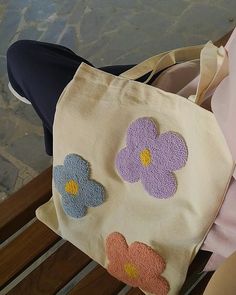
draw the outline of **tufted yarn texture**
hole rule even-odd
[[[65,213],[72,217],[76,218],[80,218],[86,215],[87,207],[95,207],[100,205],[104,202],[105,194],[104,187],[100,184],[93,180],[89,179],[89,163],[84,159],[80,156],[76,154],[69,154],[65,156],[64,165],[60,165],[54,166],[53,171],[53,178],[56,188],[60,194],[62,198],[62,205]]]
[[[127,132],[127,136],[126,140],[127,146],[119,152],[116,158],[116,166],[119,173],[124,180],[132,183],[141,180],[142,183],[146,191],[151,195],[157,198],[168,198],[174,195],[177,189],[177,182],[173,171],[180,169],[185,165],[188,157],[188,151],[184,139],[179,134],[170,131],[159,135],[155,123],[149,118],[144,117],[138,119],[130,124]]]
[[[114,232],[109,235],[106,240],[106,252],[109,262],[107,268],[109,273],[120,280],[134,287],[139,287],[145,291],[150,292],[156,295],[166,295],[169,290],[169,284],[165,278],[160,275],[165,269],[165,262],[163,258],[155,251],[149,246],[143,243],[139,242],[135,242],[128,246],[124,236],[118,232]]]

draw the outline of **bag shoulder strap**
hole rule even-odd
[[[190,97],[191,101],[195,103],[200,105],[204,101],[204,97],[207,92],[214,89],[222,80],[222,79],[228,75],[228,62],[227,53],[223,46],[219,48],[215,46],[212,42],[208,42],[206,45],[202,45],[194,46],[172,50],[173,51],[168,51],[152,57],[144,61],[125,72],[120,75],[121,77],[132,80],[135,80],[146,74],[150,72],[148,79],[143,83],[147,83],[153,76],[157,72],[165,69],[177,63],[188,61],[200,58],[200,77],[197,89],[196,95]]]
[[[190,96],[189,99],[200,106],[204,102],[207,97],[206,94],[211,92],[215,90],[215,89],[221,82],[229,73],[229,63],[228,56],[227,52],[223,46],[219,48],[204,48],[201,53],[200,66],[200,78],[198,84],[196,95]]]

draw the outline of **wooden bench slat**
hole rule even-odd
[[[126,295],[144,295],[144,294],[140,289],[136,288],[132,288]]]
[[[58,249],[58,250],[49,257],[16,286],[12,290],[7,293],[10,295],[16,295],[21,294],[30,295],[32,294],[37,295],[54,294],[62,288],[78,273],[88,264],[92,261],[90,258],[74,246],[68,242],[67,242]]]
[[[187,277],[195,273],[200,273],[204,268],[212,254],[212,252],[205,251],[203,250],[199,250],[199,251],[190,265],[188,270]]]
[[[17,275],[26,268],[46,251],[61,238],[53,232],[47,227],[38,220],[31,225],[27,228],[21,234],[8,244],[0,250],[0,288],[2,288],[9,282]]]
[[[104,295],[116,295],[125,285],[125,284],[119,281],[110,275],[103,267],[99,266],[98,266],[93,270],[74,287],[68,294],[71,295]]]
[[[39,206],[47,201],[51,196],[52,171],[52,167],[50,167],[35,178],[0,204],[0,244],[6,239],[13,234],[29,221],[35,217],[35,211]]]
[[[225,46],[229,39],[233,31],[232,29],[230,32],[229,32],[225,35],[215,42],[214,43],[215,45],[219,47],[219,46],[223,45],[221,46]]]
[[[204,267],[212,254],[211,252],[205,251],[200,250],[194,259],[189,267],[186,279],[181,289],[180,294],[185,294],[190,287],[195,283],[198,278],[199,278],[200,274],[204,268]],[[198,283],[201,284],[201,282]]]
[[[214,272],[208,272],[204,278],[199,282],[194,289],[189,295],[202,295],[204,292],[208,283],[212,276]]]

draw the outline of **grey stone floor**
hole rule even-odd
[[[19,101],[10,94],[7,87],[6,58],[6,51],[9,45],[20,39],[33,39],[63,44],[69,47],[79,54],[87,58],[97,66],[115,64],[135,63],[161,51],[177,47],[205,42],[211,39],[215,40],[234,27],[236,18],[236,0],[230,0],[82,0],[0,0],[0,136],[0,199],[4,199],[23,185],[51,164],[51,158],[45,154],[41,123],[32,107]]]

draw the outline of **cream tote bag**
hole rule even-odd
[[[108,270],[108,272],[123,282],[141,289],[147,294],[165,295],[178,293],[184,281],[188,267],[201,246],[222,204],[235,165],[225,140],[213,114],[199,106],[203,102],[205,94],[215,88],[228,73],[228,63],[226,51],[223,47],[217,48],[210,42],[205,45],[174,50],[152,57],[117,77],[82,63],[71,81],[64,90],[57,104],[53,130],[53,194],[51,200],[36,210],[37,218],[59,235],[73,244]],[[133,80],[151,71],[148,81],[157,72],[177,63],[200,58],[200,78],[196,95],[188,99]]]

